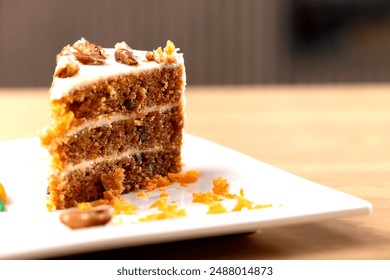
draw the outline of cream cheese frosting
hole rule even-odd
[[[67,165],[65,169],[62,172],[62,177],[64,178],[67,174],[67,173],[71,172],[75,170],[84,170],[92,168],[96,165],[103,162],[110,161],[114,161],[122,159],[131,157],[137,153],[143,154],[142,153],[161,151],[159,150],[163,149],[159,146],[155,146],[157,147],[140,150],[141,149],[135,149],[131,147],[127,150],[121,153],[112,154],[105,156],[98,157],[94,159],[89,160],[85,160],[77,164],[71,164]]]
[[[104,126],[110,126],[114,123],[126,120],[136,119],[137,115],[136,113],[125,114],[123,113],[114,113],[110,115],[103,115],[91,120],[87,120],[83,123],[67,132],[66,136],[69,137],[76,134],[85,129],[91,129]],[[152,106],[144,108],[144,113],[148,113],[157,111],[164,112],[176,107],[179,106],[179,103],[171,103],[160,106]]]

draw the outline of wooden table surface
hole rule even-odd
[[[307,86],[208,87],[189,87],[187,91],[187,112],[186,131],[222,144],[300,176],[370,201],[373,205],[373,214],[348,217],[269,229],[257,233],[199,239],[68,256],[63,258],[118,259],[390,259],[390,85],[356,85],[322,86]],[[34,137],[37,130],[48,123],[49,113],[47,89],[10,89],[2,88],[0,92],[0,140]]]

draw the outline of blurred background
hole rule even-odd
[[[74,0],[0,0],[0,87],[16,87],[49,86],[55,66],[55,57],[62,47],[83,37],[104,47],[112,47],[116,42],[124,40],[135,49],[156,49],[170,39],[185,55],[189,85],[246,84],[346,83],[367,82],[390,82],[390,1],[366,0],[174,0],[93,0],[78,1]]]

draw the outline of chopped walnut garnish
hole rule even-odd
[[[59,65],[58,63],[54,76],[54,77],[65,78],[71,77],[76,74],[77,74],[79,70],[79,66],[69,58],[67,58],[62,61],[59,61]]]
[[[78,53],[73,53],[74,57],[80,62],[83,64],[86,64],[91,65],[89,64],[96,65],[103,64],[106,58],[104,56],[96,54],[87,54],[80,52],[76,52]]]
[[[117,43],[115,46],[115,59],[117,62],[131,66],[132,65],[137,65],[138,63],[137,59],[134,56],[132,52],[132,48],[130,47],[123,41],[124,42]]]
[[[162,61],[162,51],[160,46],[157,50],[149,51],[146,54],[146,59],[149,61],[154,61],[158,63],[161,63]]]
[[[164,49],[164,53],[168,55],[173,55],[176,49],[175,50],[175,46],[172,41],[168,40],[165,48]]]
[[[91,43],[84,38],[82,38],[76,42],[72,45],[73,48],[80,52],[87,54],[96,54],[103,55],[104,50],[103,49],[101,46]]]
[[[155,61],[154,52],[150,51],[149,50],[146,54],[146,57],[147,61]]]
[[[163,49],[160,47],[152,52],[150,52],[150,51],[146,53],[146,57],[147,61],[154,61],[158,63],[172,63],[176,62],[176,56],[175,58],[176,49],[174,43],[169,40],[168,39],[166,47]]]
[[[120,63],[128,65],[136,65],[139,63],[133,55],[132,52],[127,49],[120,48],[122,49],[117,49],[115,52],[115,60]]]
[[[76,52],[72,52],[75,58],[79,61],[84,64],[102,64],[104,63],[106,58],[104,55],[104,51],[102,47],[91,43],[85,39],[83,38],[75,42],[72,46],[72,48],[76,50]]]

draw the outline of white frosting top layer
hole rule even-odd
[[[184,63],[183,54],[175,52],[176,63],[158,63],[154,61],[147,61],[146,56],[147,51],[136,50],[132,50],[133,55],[137,60],[139,64],[129,66],[116,61],[114,56],[115,50],[114,48],[104,48],[104,54],[106,57],[105,63],[101,65],[86,65],[81,63],[71,54],[60,56],[57,62],[57,67],[65,63],[66,59],[70,59],[78,65],[79,69],[78,73],[71,77],[65,78],[53,77],[53,81],[50,90],[50,100],[57,100],[65,96],[71,91],[83,86],[90,84],[99,80],[126,74],[136,74],[165,67],[173,67]]]

